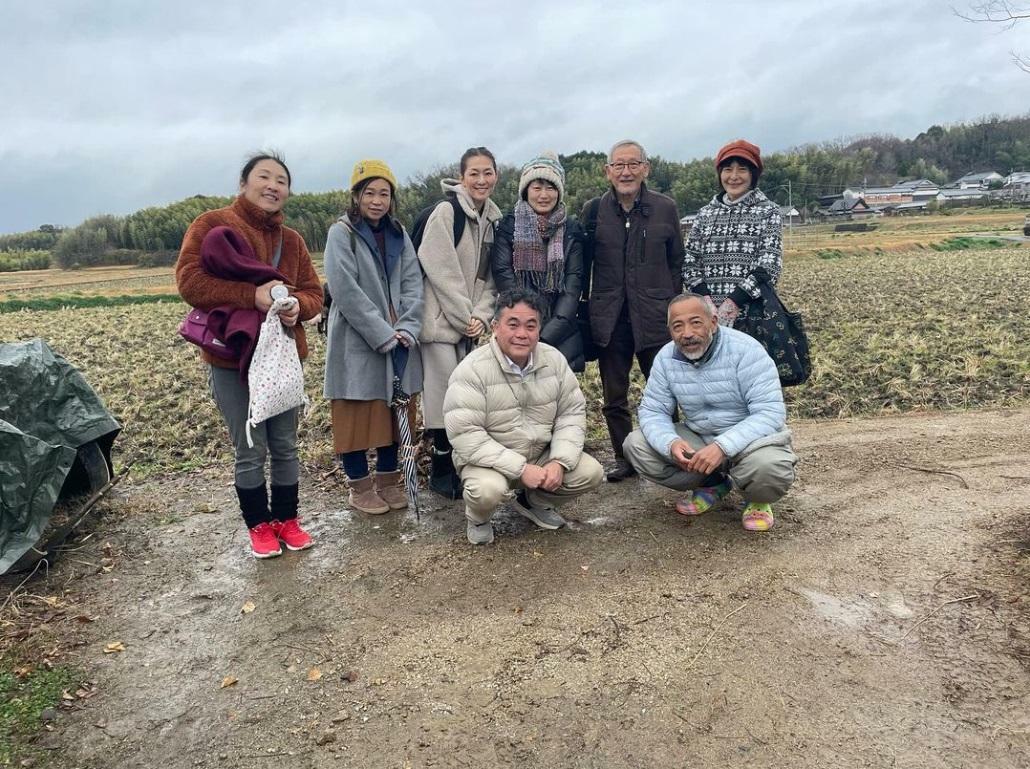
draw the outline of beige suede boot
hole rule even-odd
[[[355,510],[374,515],[390,512],[390,506],[380,497],[374,487],[373,476],[369,475],[359,479],[348,479],[350,490],[348,506]]]
[[[404,481],[400,471],[392,471],[394,472],[377,473],[375,481],[376,490],[380,498],[393,510],[399,510],[408,508],[408,500],[405,492]]]

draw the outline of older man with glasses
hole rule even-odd
[[[588,232],[587,259],[591,263],[587,286],[591,332],[597,351],[604,398],[603,411],[616,460],[606,477],[612,483],[637,474],[623,456],[623,444],[633,428],[628,402],[629,380],[634,354],[646,379],[657,353],[668,340],[666,313],[669,301],[680,293],[684,248],[675,201],[647,188],[645,181],[651,168],[645,150],[637,141],[623,140],[612,147],[604,170],[612,188],[585,204],[581,218]]]

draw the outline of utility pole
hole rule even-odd
[[[790,248],[793,248],[792,228],[793,222],[793,216],[792,193],[791,180],[788,178],[787,184],[788,188],[788,240],[790,244]]]

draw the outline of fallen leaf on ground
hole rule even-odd
[[[123,642],[119,641],[115,641],[107,644],[103,650],[105,654],[119,653],[125,651],[126,648]]]
[[[229,676],[225,676],[220,685],[220,689],[224,689],[235,685],[238,681],[237,677]]]
[[[256,608],[255,602],[250,601],[246,601],[243,605],[241,609],[241,613],[246,614],[253,612]]]
[[[314,667],[309,670],[307,676],[307,680],[312,682],[320,680],[322,676],[322,673],[318,667]]]

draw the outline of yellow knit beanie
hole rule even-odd
[[[363,181],[374,178],[382,178],[388,181],[391,185],[393,193],[396,193],[398,188],[397,181],[388,165],[383,160],[373,159],[359,160],[354,166],[351,178],[350,187],[352,190]]]

